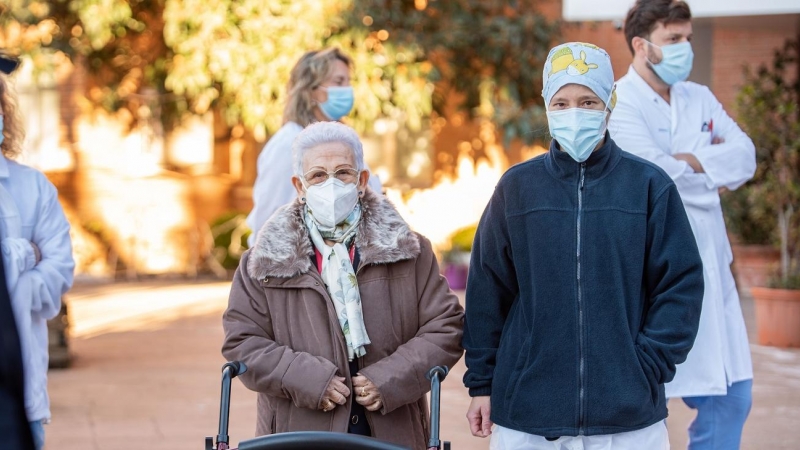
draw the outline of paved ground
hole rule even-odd
[[[202,449],[204,436],[216,434],[219,410],[220,367],[224,361],[219,352],[222,336],[220,315],[226,303],[228,283],[158,282],[77,287],[69,296],[70,317],[73,323],[72,351],[75,363],[68,369],[50,371],[50,382],[53,422],[47,428],[49,450],[113,449],[117,450]],[[743,449],[797,449],[797,427],[800,422],[800,352],[752,345],[755,368],[754,407],[744,435]],[[469,401],[460,381],[464,371],[463,363],[458,363],[444,384],[441,438],[452,441],[454,450],[488,449],[488,442],[469,435],[464,417]],[[254,435],[255,396],[236,381],[232,396],[230,434],[234,443]],[[693,414],[679,402],[671,402],[669,424],[673,449],[685,448],[685,428]],[[743,299],[745,315],[752,330],[752,306],[749,299]]]

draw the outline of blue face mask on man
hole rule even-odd
[[[354,92],[352,86],[332,86],[328,87],[323,87],[327,92],[328,97],[326,101],[319,104],[320,109],[327,118],[331,120],[338,120],[350,113],[354,104]]]
[[[649,45],[660,48],[662,53],[662,59],[658,64],[654,63],[648,59],[650,66],[657,75],[667,84],[671,86],[676,83],[687,79],[692,69],[694,55],[690,42],[683,42],[667,45],[660,47],[647,41]]]
[[[607,110],[596,110],[581,108],[571,108],[569,109],[547,112],[549,130],[551,135],[558,143],[562,151],[566,152],[575,160],[580,163],[586,161],[605,134],[606,126]]]

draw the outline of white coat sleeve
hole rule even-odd
[[[708,188],[714,188],[726,187],[731,190],[736,189],[754,176],[756,168],[755,148],[751,139],[745,134],[734,120],[729,117],[720,103],[707,88],[705,88],[706,100],[712,104],[711,115],[713,122],[713,137],[718,137],[724,139],[724,143],[703,146],[694,150],[694,154],[703,167],[708,179]]]
[[[625,102],[619,102],[611,114],[609,126],[609,131],[616,144],[623,150],[636,155],[657,165],[665,171],[675,183],[684,204],[706,209],[719,205],[719,196],[717,192],[708,188],[708,175],[695,173],[688,163],[674,158],[659,147],[653,132],[648,125],[640,109],[636,108],[635,103],[629,100]]]
[[[291,178],[293,173],[291,161],[291,146],[294,136],[290,139],[274,139],[269,141],[260,154],[257,161],[257,177],[253,189],[253,208],[247,218],[247,223],[252,232],[248,242],[252,248],[258,232],[264,224],[277,209],[293,200],[297,195],[292,183]]]
[[[56,316],[61,308],[61,296],[71,288],[74,275],[74,263],[69,232],[70,228],[58,199],[56,188],[41,174],[38,181],[40,195],[37,201],[37,213],[32,235],[32,242],[37,245],[41,253],[41,261],[33,267],[22,272],[19,276],[12,297],[28,297],[31,311],[48,320]]]

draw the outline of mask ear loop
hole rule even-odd
[[[605,103],[605,110],[610,114],[615,106],[616,102],[616,93],[617,83],[615,82],[612,87],[611,91]]]
[[[640,39],[644,40],[648,45],[658,48],[658,49],[661,50],[662,55],[661,62],[657,63],[652,62],[649,58],[648,52],[649,51],[645,50],[645,54],[646,62],[651,65],[649,66],[654,66],[662,63],[664,58],[662,47],[655,44],[646,39],[642,38]]]
[[[605,107],[604,111],[606,115],[603,127],[601,131],[601,135],[604,136],[608,129],[609,117],[612,112],[614,107],[616,103],[616,90],[617,86],[616,82],[615,82],[609,95],[605,103]]]

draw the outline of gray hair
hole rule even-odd
[[[302,178],[303,172],[303,159],[306,151],[317,146],[322,144],[335,142],[343,144],[353,152],[356,168],[360,173],[365,167],[362,144],[355,130],[350,127],[339,122],[331,121],[314,122],[304,129],[295,139],[292,146],[293,167],[294,175]]]

